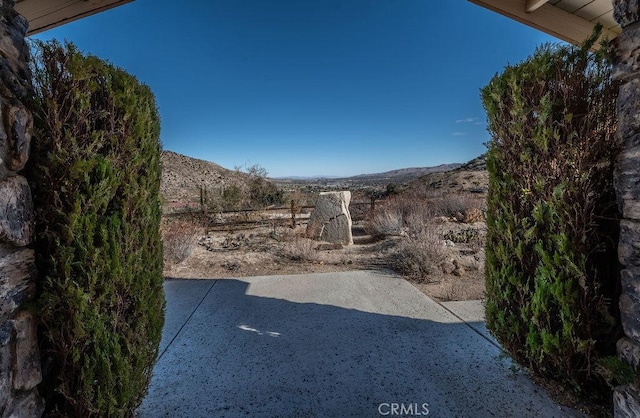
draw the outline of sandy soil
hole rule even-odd
[[[362,224],[356,223],[353,228],[354,246],[333,246],[327,243],[310,240],[304,237],[305,225],[295,228],[266,226],[245,230],[216,231],[198,235],[188,257],[180,262],[166,265],[165,276],[173,278],[227,278],[266,275],[345,271],[365,269],[394,270],[394,260],[400,257],[398,245],[405,237],[397,236],[375,239],[367,234]],[[449,261],[455,260],[461,268],[455,270],[444,268],[426,277],[406,277],[410,282],[428,296],[441,301],[482,299],[484,295],[484,249],[476,245],[472,246],[464,243],[445,242],[444,235],[448,232],[461,231],[472,226],[453,221],[442,223],[439,233],[443,236],[443,245],[446,249]],[[484,224],[476,223],[472,227],[480,231],[484,230]]]

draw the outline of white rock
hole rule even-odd
[[[324,192],[320,193],[314,210],[311,214],[307,228],[306,233],[309,238],[346,245],[353,245],[352,229],[352,222],[349,210],[349,206],[351,195],[350,191],[342,191],[338,192]]]

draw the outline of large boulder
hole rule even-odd
[[[346,245],[353,245],[353,240],[351,228],[352,222],[349,210],[349,205],[351,197],[350,191],[341,191],[339,192],[324,192],[320,193],[313,212],[310,217],[306,232],[308,237],[313,239]]]

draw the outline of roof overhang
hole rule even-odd
[[[29,28],[28,35],[32,35],[61,25],[82,18],[131,2],[132,0],[17,0],[15,6],[15,10],[29,20]]]
[[[604,26],[602,36],[611,40],[621,32],[621,28],[615,21],[613,17],[613,9],[611,0],[468,0],[474,3],[527,25],[570,43],[579,44],[591,34],[594,26],[599,22]]]

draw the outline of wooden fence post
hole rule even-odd
[[[296,211],[295,200],[292,199],[291,202],[291,228],[294,229],[295,229],[296,225]]]
[[[209,220],[208,217],[208,210],[207,205],[208,207],[207,196],[207,191],[206,186],[202,185],[201,188],[201,208],[204,220],[205,231],[205,235],[208,235]]]

